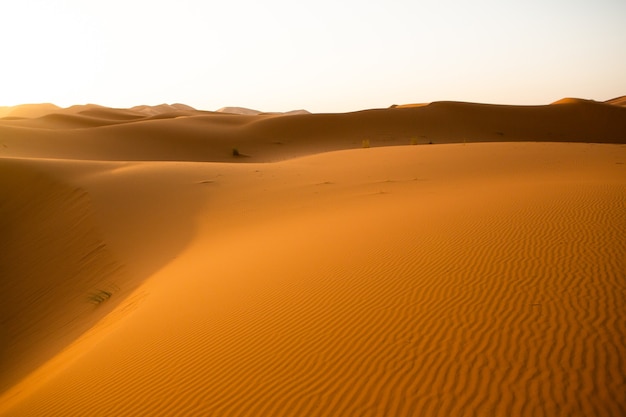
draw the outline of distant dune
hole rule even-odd
[[[614,105],[622,106],[626,106],[626,96],[622,96],[606,101],[606,103]]]
[[[258,115],[262,113],[262,112],[257,110],[240,107],[223,107],[219,109],[216,112],[233,114],[246,115]]]
[[[149,116],[153,116],[158,115],[164,113],[169,113],[179,111],[196,111],[193,107],[178,103],[170,105],[168,104],[163,104],[155,106],[148,106],[144,105],[140,106],[136,106],[130,109],[130,110],[138,112],[145,114]]]
[[[220,113],[225,113],[243,115],[260,115],[264,114],[285,115],[306,114],[310,114],[310,112],[303,110],[295,110],[287,112],[262,112],[257,110],[240,107],[222,107],[216,111]]]
[[[61,111],[61,108],[53,104],[46,103],[44,104],[26,104],[10,107],[0,107],[0,117],[12,117],[19,118],[26,117],[30,118],[39,117],[55,112]]]
[[[547,106],[510,106],[452,102],[437,102],[427,105],[368,110],[349,113],[325,114],[298,113],[276,114],[238,108],[224,108],[217,112],[197,111],[182,105],[139,106],[132,109],[88,108],[78,111],[54,111],[38,118],[0,119],[0,146],[6,150],[4,155],[91,160],[166,160],[230,162],[233,148],[250,157],[237,162],[270,162],[321,152],[362,147],[365,142],[371,147],[413,144],[516,141],[626,143],[626,107],[584,100],[565,99]]]
[[[626,384],[626,110],[621,97],[605,103],[569,98],[542,106],[511,106],[454,102],[439,102],[335,114],[267,113],[238,107],[205,112],[180,104],[115,109],[91,104],[64,109],[48,104],[1,109],[0,131],[0,363],[0,417],[95,416],[624,416]]]

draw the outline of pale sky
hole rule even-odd
[[[626,0],[388,0],[379,2],[359,0],[318,0],[307,3],[295,0],[204,0],[0,0],[0,105],[49,102],[62,106],[91,103],[115,107],[129,107],[140,104],[183,103],[200,109],[215,110],[224,106],[240,106],[266,111],[305,109],[315,112],[342,112],[400,104],[450,100],[508,104],[546,104],[567,96],[603,100],[626,94]]]

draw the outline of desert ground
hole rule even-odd
[[[0,352],[0,416],[626,416],[626,99],[604,102],[567,98],[542,106],[514,106],[453,102],[401,105],[342,114],[266,113],[233,107],[204,112],[181,104],[114,109],[91,104],[62,108],[49,104],[0,108]]]

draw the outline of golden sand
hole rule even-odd
[[[445,103],[332,115],[236,115],[167,107],[164,112],[86,106],[33,118],[0,118],[0,288],[6,299],[0,306],[0,416],[355,416],[505,416],[626,415],[626,144],[626,109],[614,105],[567,99],[551,106],[517,107]]]

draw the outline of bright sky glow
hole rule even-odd
[[[408,103],[453,100],[509,104],[545,104],[567,96],[603,100],[626,94],[626,0],[391,0],[373,3],[360,0],[319,0],[307,3],[290,0],[241,0],[235,1],[185,0],[118,0],[96,1],[74,0],[0,0],[0,105],[49,102],[62,106],[91,103],[115,107],[179,102],[210,111],[225,106],[241,106],[267,111],[285,111],[303,108],[316,112],[338,112]]]

